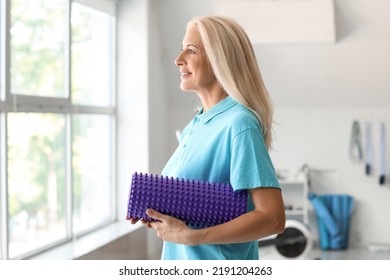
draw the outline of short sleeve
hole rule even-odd
[[[262,133],[257,129],[253,128],[249,128],[236,135],[232,141],[231,152],[231,156],[230,169],[231,167],[230,181],[234,189],[234,190],[251,189],[259,187],[275,187],[280,188],[280,185],[277,179],[276,173],[263,139]]]

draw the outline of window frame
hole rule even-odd
[[[0,11],[1,15],[0,26],[0,56],[1,60],[0,67],[0,140],[0,218],[0,259],[9,259],[9,228],[8,202],[7,141],[7,113],[18,112],[49,113],[60,113],[65,114],[66,124],[66,200],[66,238],[46,245],[40,248],[17,257],[17,259],[27,258],[50,248],[82,236],[101,228],[117,220],[117,213],[115,205],[117,200],[116,165],[117,152],[116,145],[116,44],[117,37],[116,1],[108,0],[65,0],[66,8],[66,29],[64,41],[65,46],[64,88],[66,98],[20,95],[10,93],[10,10],[11,0],[0,0]],[[78,114],[89,114],[106,115],[110,117],[110,175],[112,179],[110,189],[111,198],[110,205],[110,220],[78,234],[73,233],[72,219],[73,215],[72,192],[72,116]],[[110,106],[97,106],[72,105],[71,82],[71,14],[73,1],[86,6],[105,13],[111,16],[110,28],[111,34],[110,51],[110,71],[111,75],[110,80]]]

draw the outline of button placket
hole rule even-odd
[[[191,126],[189,131],[185,138],[184,137],[183,142],[184,140],[182,148],[185,150],[186,150],[188,142],[189,142],[191,137],[193,133],[197,127],[200,121],[201,120],[197,117],[195,117],[193,121],[193,122],[192,126]],[[184,150],[183,153],[184,155]]]

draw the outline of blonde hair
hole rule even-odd
[[[216,77],[221,86],[226,93],[239,103],[245,106],[254,112],[260,123],[266,147],[270,149],[272,142],[272,124],[273,108],[267,90],[263,81],[252,45],[246,33],[239,24],[229,18],[218,16],[208,16],[195,18],[187,23],[196,25],[204,46],[206,54]]]

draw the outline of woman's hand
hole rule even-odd
[[[143,224],[147,226],[149,225],[149,222],[142,219],[128,218],[130,217],[126,216],[126,220],[130,221],[131,224],[135,224],[139,221]]]
[[[197,245],[196,240],[196,231],[190,228],[182,221],[173,217],[166,215],[152,209],[147,209],[146,214],[152,218],[153,218],[159,221],[149,223],[148,226],[152,228],[156,231],[157,236],[163,240],[175,243],[189,245]]]

